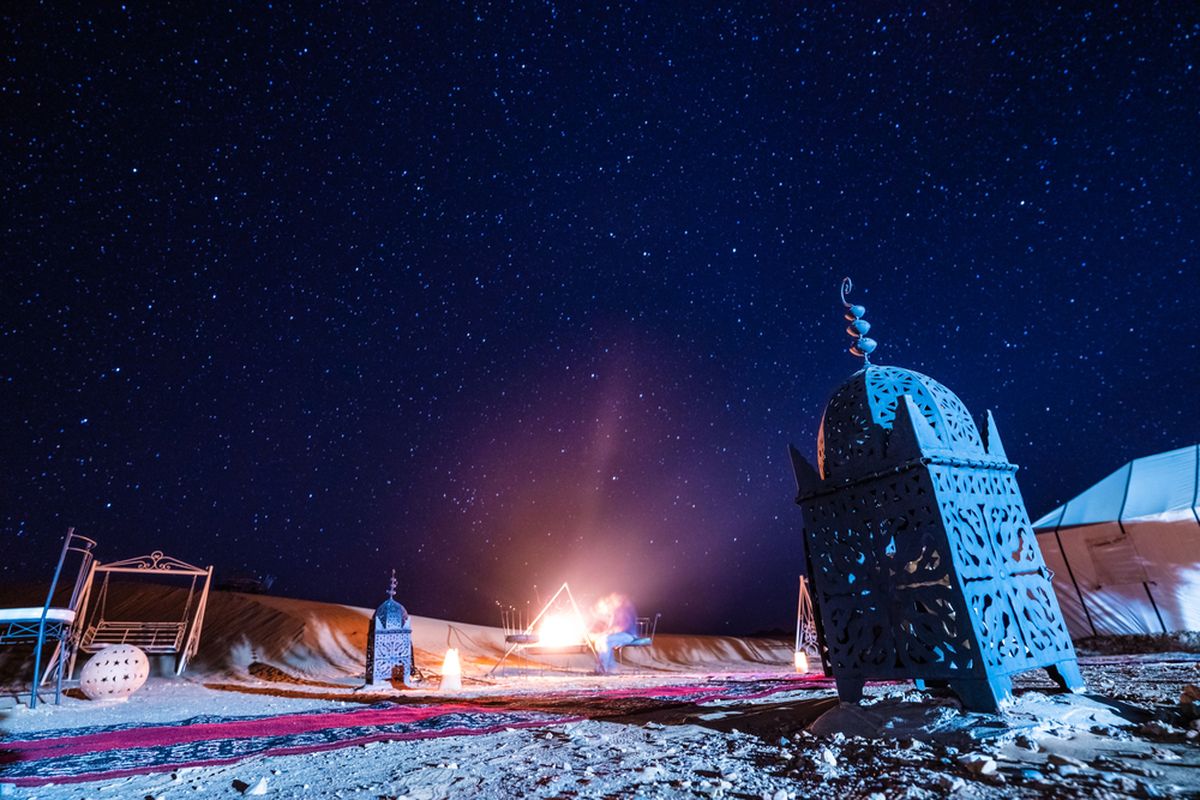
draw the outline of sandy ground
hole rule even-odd
[[[1084,659],[1088,695],[1057,695],[1039,672],[1022,681],[1016,703],[1001,716],[964,713],[953,700],[895,685],[872,687],[862,706],[838,705],[832,690],[802,688],[755,700],[660,704],[650,710],[577,722],[476,736],[369,744],[316,754],[251,758],[234,764],[64,786],[21,788],[0,786],[0,796],[54,798],[236,797],[265,781],[266,796],[387,798],[630,797],[848,798],[1200,797],[1200,747],[1178,702],[1183,686],[1200,682],[1200,663],[1194,655],[1159,653]],[[35,731],[129,722],[166,722],[206,714],[253,716],[335,707],[356,708],[373,697],[358,691],[367,610],[233,594],[214,596],[214,615],[197,666],[183,678],[156,677],[125,704],[99,704],[74,698],[32,711],[20,704],[0,710],[0,731],[11,739]],[[705,681],[715,675],[748,679],[789,673],[787,643],[708,637],[659,637],[654,648],[628,656],[621,676],[590,676],[586,659],[558,658],[534,664],[517,662],[497,675],[487,676],[504,643],[497,629],[414,618],[418,663],[432,680],[447,642],[464,650],[466,685],[454,698],[537,703],[567,699],[585,712],[597,690]],[[450,697],[429,689],[393,693],[406,702],[445,701]]]

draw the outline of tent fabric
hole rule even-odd
[[[1200,444],[1132,461],[1071,500],[1032,523],[1048,567],[1054,572],[1053,584],[1069,629],[1073,637],[1200,630]]]
[[[1109,522],[1120,520],[1125,521],[1161,515],[1187,515],[1200,524],[1200,515],[1197,511],[1197,469],[1200,464],[1200,444],[1134,460],[1058,508],[1045,515],[1033,523],[1034,530]]]

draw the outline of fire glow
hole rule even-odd
[[[578,614],[566,612],[545,615],[538,628],[538,644],[545,647],[568,647],[580,645],[586,642],[587,630],[583,620]]]

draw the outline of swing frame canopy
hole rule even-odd
[[[75,621],[78,646],[72,654],[68,675],[73,674],[77,652],[94,653],[107,646],[120,644],[133,645],[150,655],[176,655],[176,675],[182,674],[190,658],[195,655],[198,649],[214,567],[201,568],[165,554],[161,551],[155,551],[148,555],[109,563],[94,563],[84,584],[79,612]],[[182,615],[178,621],[115,620],[107,618],[107,596],[110,577],[114,574],[127,574],[158,578],[163,577],[191,580]],[[93,592],[99,575],[100,583],[93,605]]]
[[[509,645],[502,656],[488,673],[489,676],[495,673],[514,651],[519,650],[530,655],[562,655],[590,653],[598,663],[599,657],[590,636],[584,635],[579,644],[559,645],[549,645],[541,641],[537,626],[547,614],[563,605],[579,620],[582,628],[586,620],[575,599],[567,582],[564,582],[527,626],[519,630],[506,630],[505,642]],[[568,604],[562,604],[559,598],[565,594]]]

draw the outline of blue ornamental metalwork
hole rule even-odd
[[[383,684],[398,679],[408,686],[412,680],[413,664],[412,634],[409,616],[405,608],[394,599],[397,583],[394,569],[389,584],[388,598],[379,607],[373,616],[369,630],[366,657],[366,684]]]
[[[859,701],[865,680],[914,678],[918,686],[949,686],[969,708],[994,712],[1011,697],[1012,674],[1043,667],[1064,690],[1083,690],[1075,653],[1015,479],[1016,466],[1008,462],[990,410],[983,421],[984,436],[959,398],[939,382],[911,370],[868,363],[877,343],[867,337],[866,309],[845,300],[852,286],[848,278],[841,287],[854,353],[866,361],[830,398],[820,427],[816,469],[790,447],[804,518],[806,552],[826,671],[833,675],[842,701]]]

